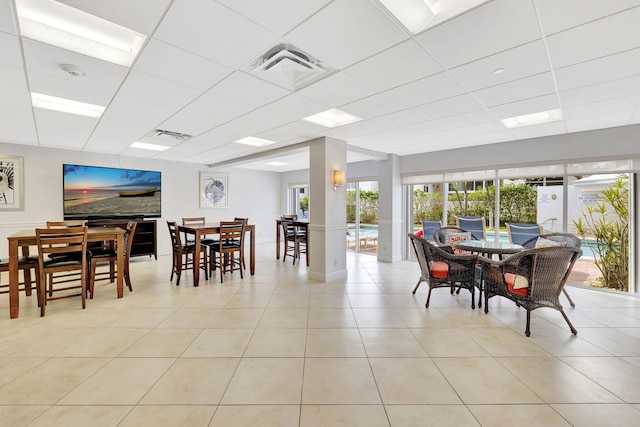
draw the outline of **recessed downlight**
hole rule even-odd
[[[505,69],[503,68],[497,68],[492,72],[497,75],[504,73]]]

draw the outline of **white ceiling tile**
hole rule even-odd
[[[332,0],[307,0],[303,1],[295,0],[272,0],[268,1],[260,0],[216,0],[221,3],[268,29],[272,32],[280,35],[284,35],[307,18],[330,2]]]
[[[619,112],[624,112],[637,109],[640,105],[640,95],[626,97],[586,104],[583,104],[564,108],[564,118],[567,120],[577,119],[582,117],[597,116],[604,114]]]
[[[265,51],[279,39],[277,35],[223,6],[210,0],[183,0],[179,2],[173,2],[165,17],[154,34],[155,38],[230,67],[237,68],[252,60]]]
[[[344,72],[337,72],[311,85],[296,91],[301,95],[327,105],[334,106],[340,106],[373,95],[376,91],[360,81]]]
[[[399,43],[404,40],[409,39],[407,35],[394,23],[372,2],[368,0],[336,0],[318,12],[288,34],[287,39],[294,45],[302,49],[332,67],[339,68],[344,68]]]
[[[444,69],[417,43],[413,40],[408,40],[347,68],[345,72],[379,91],[384,91],[440,72]]]
[[[25,77],[24,70],[0,64],[0,93],[3,93],[0,97],[0,105],[31,108],[30,94]]]
[[[34,119],[33,111],[30,107],[24,106],[8,105],[4,103],[0,103],[0,119],[1,141],[5,143],[10,143],[28,145],[38,145],[38,140]]]
[[[610,99],[623,98],[630,95],[640,94],[640,75],[627,78],[576,89],[560,92],[563,107],[568,107],[582,104],[586,104]]]
[[[383,92],[398,104],[407,107],[412,107],[460,95],[466,92],[465,88],[458,83],[456,79],[447,72],[443,72],[393,89]]]
[[[324,131],[324,127],[309,122],[297,120],[297,121],[262,132],[254,136],[278,142],[290,140],[296,138],[298,138]]]
[[[448,68],[454,67],[536,40],[541,37],[532,1],[494,0],[483,5],[444,24],[428,30],[416,37],[417,41],[443,65]]]
[[[340,139],[344,139],[351,138],[355,136],[366,135],[391,129],[397,129],[406,126],[428,121],[420,114],[414,111],[408,110],[389,114],[371,119],[354,123],[349,125],[343,126],[325,131],[325,135]]]
[[[485,123],[492,122],[496,120],[487,110],[479,110],[470,112],[438,119],[437,121],[444,126],[451,129]]]
[[[503,130],[499,131],[480,134],[470,135],[466,137],[469,142],[475,145],[480,145],[510,141],[514,139],[514,135],[507,130]]]
[[[102,106],[106,107],[114,95],[115,91],[101,86],[82,83],[81,77],[74,81],[65,78],[61,76],[55,77],[49,75],[30,72],[28,74],[31,92],[39,93]]]
[[[30,40],[23,40],[23,44],[26,66],[28,71],[67,80],[78,84],[97,87],[98,92],[108,92],[115,94],[128,72],[128,68],[109,63],[59,48]],[[87,74],[78,78],[70,75],[59,66],[63,64],[68,64],[78,67]]]
[[[594,116],[584,117],[576,119],[566,120],[567,128],[569,132],[577,132],[598,129],[621,126],[628,125],[635,112],[635,110],[628,111],[616,112]]]
[[[103,114],[98,125],[87,143],[85,150],[106,153],[118,153],[125,148],[154,129],[169,113],[169,109],[161,104],[126,94],[120,93],[115,97],[110,106]]]
[[[2,54],[0,57],[0,64],[7,65],[18,68],[23,68],[22,56],[18,37],[7,33],[0,32],[0,51]]]
[[[381,93],[341,106],[340,109],[349,113],[365,119],[373,118],[400,110],[407,109],[403,105],[397,102],[387,95],[383,93]]]
[[[501,119],[551,110],[560,108],[558,97],[554,94],[537,97],[489,108],[491,112],[497,119]]]
[[[171,1],[172,0],[120,0],[98,1],[74,0],[56,0],[60,2],[115,23],[120,25],[137,31],[143,34],[148,35],[152,33]]]
[[[49,147],[82,150],[90,134],[96,126],[98,119],[36,108],[34,110],[37,128],[39,136],[39,145],[45,147]]]
[[[240,102],[257,107],[270,103],[291,93],[291,91],[259,79],[241,71],[236,71],[214,86],[210,91],[210,93],[236,102]]]
[[[132,71],[128,76],[120,89],[121,93],[129,94],[147,100],[161,103],[169,108],[177,110],[181,108],[199,96],[201,92],[195,89],[177,84],[157,77],[134,71]]]
[[[302,119],[314,114],[327,110],[329,106],[294,93],[279,99],[263,107],[259,111],[260,114],[265,114],[268,116],[278,117],[278,123],[273,123],[275,124],[267,129],[270,129],[280,124],[285,124],[295,120]]]
[[[134,66],[134,70],[140,71],[155,76],[180,84],[202,90],[207,90],[226,76],[232,73],[234,70],[198,55],[186,51],[155,39],[151,39],[139,57]]]
[[[556,70],[555,75],[559,91],[564,91],[572,89],[638,75],[640,70],[640,48],[616,54],[566,67]]]
[[[372,133],[367,133],[361,136],[349,138],[349,143],[355,143],[360,145],[364,145],[388,142],[389,141],[394,141],[405,138],[428,134],[441,131],[445,129],[443,125],[435,121],[427,121],[399,127],[395,127],[390,129]]]
[[[543,31],[548,35],[596,20],[608,15],[616,13],[632,7],[640,6],[640,1],[636,0],[619,0],[613,1],[591,0],[534,0]]]
[[[451,72],[467,89],[472,91],[500,84],[549,71],[549,65],[545,48],[542,41],[535,41],[466,64],[452,69]],[[493,71],[500,68],[504,69],[503,73],[497,74]]]
[[[499,105],[555,93],[555,88],[551,73],[545,73],[529,77],[484,89],[472,92],[478,98],[481,103],[488,107]]]
[[[7,33],[15,36],[17,33],[15,22],[13,18],[14,17],[13,2],[5,0],[5,1],[0,2],[0,33]]]
[[[546,40],[551,60],[554,67],[562,67],[640,47],[640,31],[638,31],[638,22],[640,22],[640,6],[627,12],[614,15],[550,36]]]
[[[456,96],[416,107],[414,109],[429,118],[436,119],[478,110],[482,109],[484,107],[470,94],[466,93],[461,95]]]
[[[163,121],[161,125],[163,129],[186,133],[193,135],[199,135],[248,112],[254,109],[254,107],[240,102],[232,101],[210,93],[206,93],[167,119]]]

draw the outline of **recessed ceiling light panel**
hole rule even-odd
[[[534,125],[557,121],[562,120],[563,118],[562,113],[560,109],[556,109],[508,118],[506,118],[501,120],[504,125],[508,128],[514,128]]]
[[[134,148],[149,150],[158,151],[164,151],[170,148],[171,147],[167,146],[136,141],[129,147]]]
[[[265,163],[266,165],[275,166],[285,166],[290,164],[288,163],[276,161],[273,161],[271,162]]]
[[[38,108],[91,117],[99,118],[104,111],[105,107],[57,97],[31,92],[33,107]]]
[[[304,118],[303,120],[323,126],[331,128],[354,123],[363,119],[338,109],[332,109]]]
[[[55,1],[29,0],[16,0],[21,33],[25,37],[85,55],[127,67],[130,66],[144,43],[146,36],[135,31],[69,6]]]
[[[236,143],[242,144],[259,147],[262,147],[276,143],[277,142],[269,140],[253,137],[246,137],[239,140],[233,141]]]

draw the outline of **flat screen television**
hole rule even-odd
[[[63,164],[63,211],[65,219],[95,219],[121,217],[126,218],[154,218],[161,217],[161,172],[69,164]]]

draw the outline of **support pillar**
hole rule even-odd
[[[378,223],[378,260],[384,262],[394,262],[402,259],[402,243],[403,239],[402,220],[402,182],[400,174],[400,166],[399,157],[395,155],[389,155],[387,160],[379,161],[379,179],[378,186],[379,190]]]
[[[340,190],[334,191],[333,170],[340,170],[346,172],[346,142],[326,137],[310,141],[309,153],[310,157],[310,198],[312,206],[310,210],[309,239],[309,253],[310,259],[309,278],[323,282],[327,282],[347,278],[346,261],[346,183]]]

